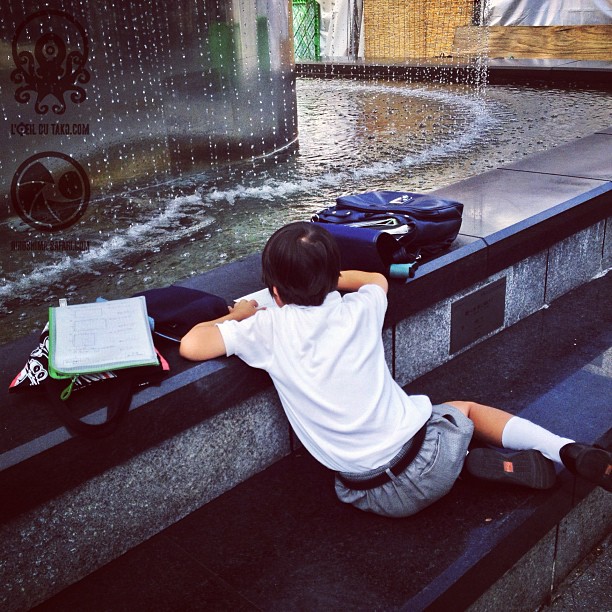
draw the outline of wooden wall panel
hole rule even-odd
[[[484,52],[489,58],[532,58],[592,60],[612,61],[612,25],[590,25],[588,26],[496,26],[485,28],[478,28],[471,26],[457,28],[453,50],[453,55],[473,55]],[[486,35],[480,34],[485,29]]]

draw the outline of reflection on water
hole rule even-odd
[[[49,240],[14,217],[0,224],[0,238],[5,251],[0,272],[0,315],[3,321],[0,343],[43,326],[48,306],[63,296],[76,303],[102,295],[108,298],[123,297],[149,287],[162,286],[259,251],[273,230],[290,220],[305,219],[341,194],[379,189],[428,191],[607,127],[612,106],[610,95],[602,92],[547,90],[489,86],[483,96],[471,94],[465,87],[412,85],[380,82],[298,80],[299,154],[288,159],[262,160],[214,169],[173,183],[92,202],[80,223],[52,239],[89,241],[89,252],[79,253],[10,250],[11,241]]]

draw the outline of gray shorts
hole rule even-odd
[[[335,483],[336,496],[342,501],[363,510],[390,517],[402,517],[414,514],[436,501],[449,492],[461,472],[467,451],[473,432],[473,423],[462,412],[450,405],[433,405],[432,415],[427,423],[427,431],[421,448],[416,457],[398,477],[388,471],[392,478],[383,485],[367,490],[357,490],[348,488],[337,477]],[[364,479],[372,477],[384,472],[397,462],[393,460],[387,464],[365,473],[355,474],[343,473],[344,477]]]

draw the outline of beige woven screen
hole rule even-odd
[[[471,25],[474,7],[474,0],[364,0],[364,25],[365,55],[366,59],[382,59],[401,60],[417,58],[430,58],[448,56],[452,51],[456,27]]]

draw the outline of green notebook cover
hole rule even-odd
[[[138,297],[49,308],[49,373],[53,378],[64,379],[79,375],[140,366],[157,365],[158,361],[148,320],[145,297]]]

